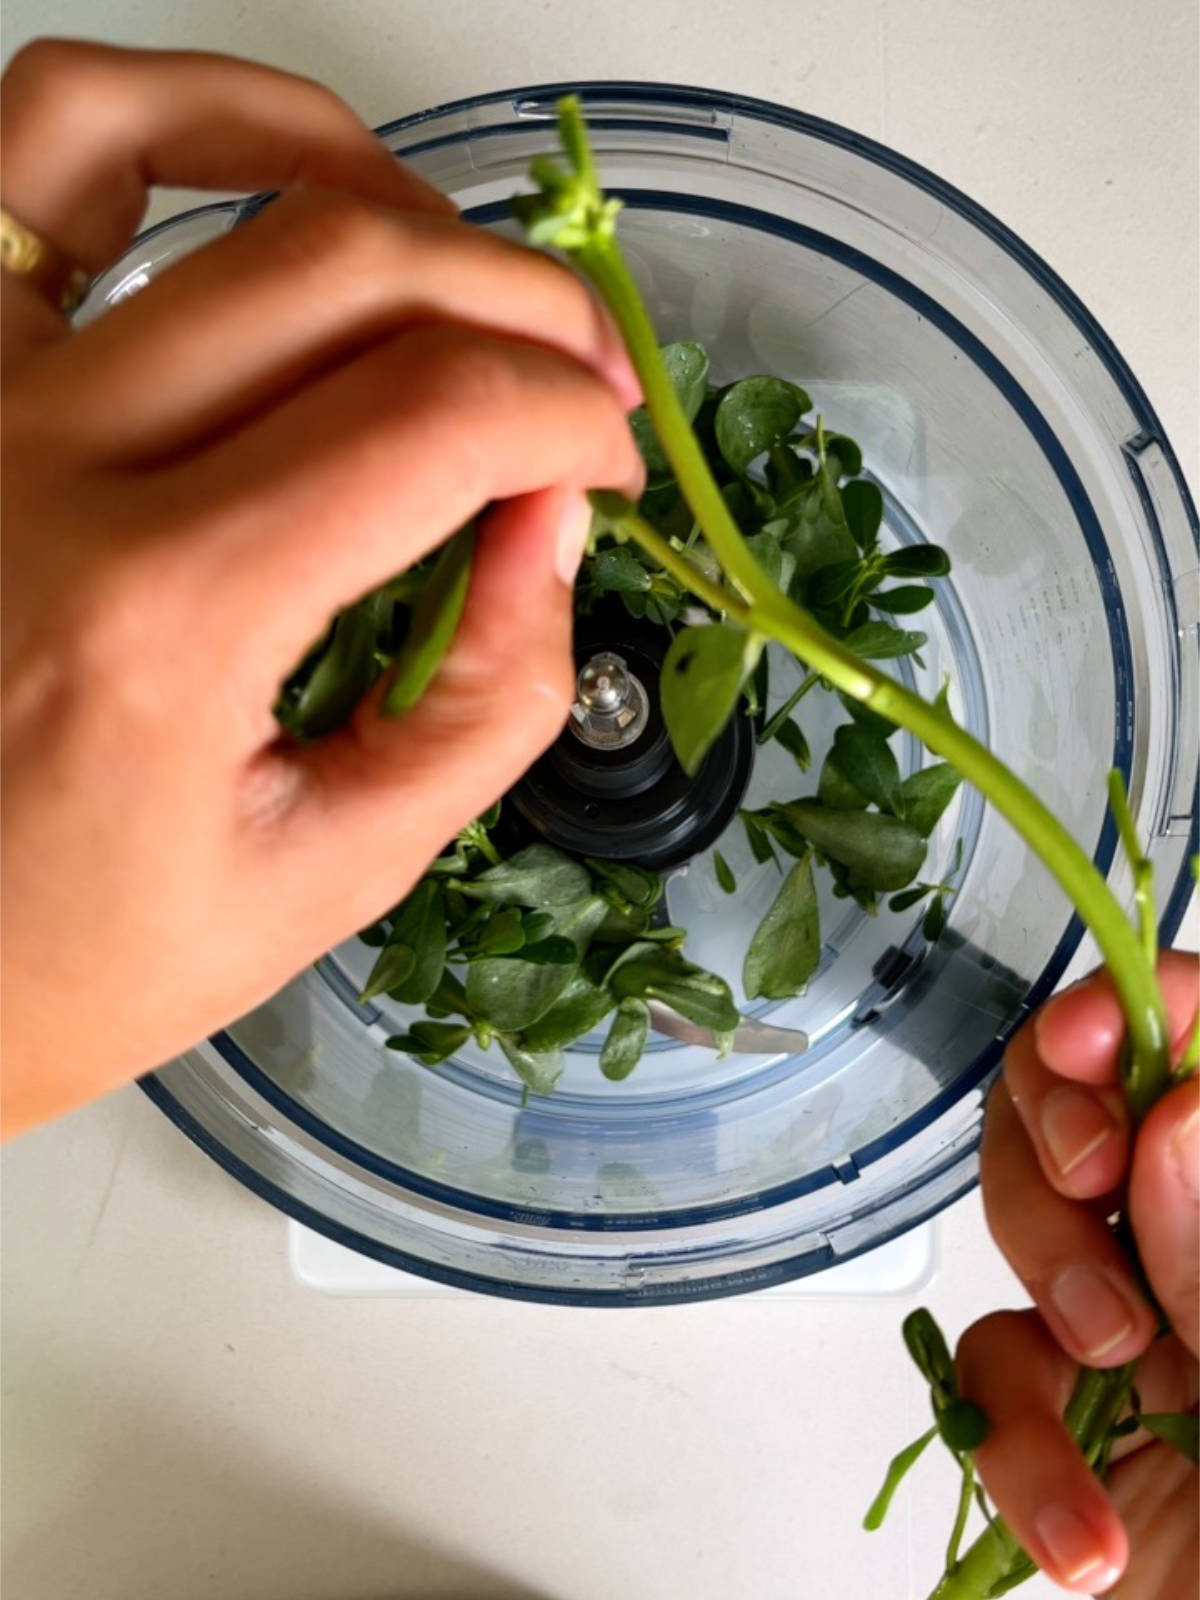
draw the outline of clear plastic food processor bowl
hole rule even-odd
[[[1153,409],[1106,335],[1052,271],[995,220],[931,174],[849,131],[770,104],[691,89],[616,83],[581,87],[606,185],[625,200],[622,237],[662,337],[702,340],[719,381],[767,369],[803,383],[832,428],[853,434],[885,493],[887,538],[948,546],[955,570],[933,614],[918,686],[933,693],[949,671],[954,712],[1045,798],[1129,899],[1104,806],[1106,770],[1121,768],[1158,870],[1165,940],[1176,931],[1189,891],[1197,749],[1196,516]],[[506,1295],[591,1305],[683,1300],[748,1290],[819,1270],[875,1246],[943,1208],[974,1181],[982,1095],[1009,1033],[1055,986],[1082,935],[1060,893],[1010,828],[967,792],[941,824],[924,876],[941,876],[957,837],[965,841],[963,880],[942,942],[926,948],[915,911],[869,918],[842,900],[825,902],[823,965],[803,999],[754,1007],[754,1014],[810,1033],[803,1055],[727,1056],[659,1037],[626,1083],[605,1082],[588,1039],[573,1052],[560,1091],[522,1106],[519,1086],[499,1058],[475,1050],[431,1071],[381,1047],[401,1008],[357,1005],[353,996],[373,954],[351,940],[261,1009],[145,1080],[145,1091],[185,1132],[252,1189],[303,1223],[374,1258],[431,1278]],[[506,209],[534,153],[554,150],[555,85],[468,100],[387,126],[387,145],[455,198],[468,220],[514,234]],[[774,894],[774,867],[754,867],[738,828],[720,843],[739,879],[734,902],[718,891],[707,851],[669,884],[670,919],[690,927],[689,954],[728,975],[738,972],[749,932]],[[98,286],[84,315],[93,315],[259,208],[264,198],[204,206],[145,234]],[[813,786],[783,757],[757,763],[750,800],[788,797]],[[817,764],[833,729],[805,714]],[[795,668],[777,661],[771,703],[789,693]]]

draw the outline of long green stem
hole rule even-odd
[[[989,1525],[970,1546],[952,1570],[945,1573],[928,1600],[979,1600],[990,1593],[996,1584],[1006,1576],[1023,1554],[1018,1541],[1003,1522],[996,1520]]]
[[[947,1547],[946,1564],[947,1570],[952,1570],[958,1563],[959,1553],[973,1498],[974,1476],[974,1468],[970,1455],[964,1455],[963,1460],[959,1499],[956,1515]]]
[[[1135,929],[1087,854],[1022,781],[939,706],[930,704],[851,652],[775,586],[755,561],[721,493],[659,356],[656,334],[612,232],[613,206],[602,199],[578,106],[563,102],[563,139],[586,193],[574,196],[557,239],[593,282],[617,323],[639,377],[655,431],[697,523],[740,601],[695,568],[619,497],[605,496],[604,510],[619,531],[639,543],[667,572],[713,609],[789,649],[811,669],[799,692],[820,678],[921,739],[982,793],[1036,853],[1060,885],[1097,941],[1121,1000],[1129,1028],[1123,1088],[1134,1118],[1142,1117],[1171,1081],[1165,1015],[1157,978],[1151,864],[1142,856],[1121,780],[1111,788],[1112,809],[1133,869],[1139,928]],[[1029,1574],[1033,1567],[1011,1530],[994,1519],[959,1560],[958,1548],[970,1503],[972,1471],[964,1477],[946,1572],[930,1600],[975,1600],[1007,1590]],[[1087,1459],[1102,1471],[1105,1442],[1129,1399],[1132,1368],[1081,1372],[1063,1420]]]
[[[757,743],[761,745],[766,743],[771,739],[786,720],[799,702],[820,680],[820,673],[810,672],[801,681],[795,690],[770,718],[757,735]]]
[[[623,496],[607,491],[594,491],[589,497],[591,503],[617,534],[624,538],[632,538],[684,587],[717,613],[723,613],[746,626],[750,626],[750,614],[748,609],[698,569],[694,563],[676,549],[653,528]]]
[[[659,440],[713,553],[749,602],[747,626],[781,643],[846,694],[912,732],[976,786],[1034,850],[1068,896],[1097,941],[1120,995],[1131,1039],[1125,1089],[1134,1117],[1141,1117],[1163,1090],[1169,1077],[1165,1013],[1152,962],[1106,882],[1071,834],[1003,762],[946,714],[856,656],[774,586],[753,557],[727,507],[660,360],[655,331],[614,239],[594,239],[575,253],[580,266],[598,289],[620,328],[640,381]],[[649,551],[644,532],[631,523],[629,532]]]
[[[1108,790],[1110,807],[1133,875],[1135,903],[1138,926],[1144,950],[1152,964],[1157,960],[1157,932],[1154,895],[1154,875],[1152,863],[1144,857],[1121,774],[1114,771],[1109,775]]]

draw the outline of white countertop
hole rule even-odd
[[[922,1395],[898,1345],[904,1301],[759,1298],[639,1311],[567,1311],[460,1296],[338,1300],[302,1288],[289,1277],[284,1220],[233,1184],[131,1088],[10,1148],[4,1169],[4,1578],[13,1600],[604,1600],[922,1600],[937,1567],[953,1496],[948,1467],[926,1466],[882,1533],[869,1538],[856,1527],[888,1456],[921,1427]],[[345,1],[183,0],[6,0],[4,54],[46,27],[143,45],[199,45],[251,55],[325,79],[373,122],[472,92],[570,76],[659,78],[713,85],[778,99],[856,127],[931,166],[997,213],[1054,265],[1100,318],[1145,385],[1195,485],[1197,464],[1197,22],[1193,0],[1158,0],[1135,25],[1124,0],[982,3],[978,0],[609,0]],[[955,1333],[978,1313],[1022,1297],[988,1243],[974,1196],[939,1222],[940,1271],[924,1297]],[[1022,1591],[1032,1600],[1055,1592],[1040,1579]]]

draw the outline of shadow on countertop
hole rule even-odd
[[[27,1368],[4,1402],[5,1522],[0,1582],[4,1592],[28,1600],[289,1600],[561,1600],[440,1546],[413,1525],[403,1506],[389,1507],[383,1464],[365,1455],[340,1504],[301,1459],[246,1459],[255,1449],[232,1406],[198,1441],[194,1430],[174,1429],[169,1404],[155,1412],[153,1394],[137,1395],[99,1369],[83,1374],[58,1371],[52,1334],[35,1377]],[[103,1413],[118,1407],[124,1425],[116,1439]],[[227,1456],[213,1446],[224,1435],[230,1443]],[[470,1506],[464,1503],[464,1530],[469,1526]]]

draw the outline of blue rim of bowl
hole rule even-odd
[[[652,106],[741,112],[838,146],[897,174],[958,212],[1025,268],[1083,333],[1120,389],[1147,439],[1159,445],[1175,481],[1193,536],[1200,542],[1196,513],[1178,462],[1149,400],[1116,346],[1076,295],[1041,258],[988,211],[933,173],[871,139],[833,123],[758,99],[676,86],[616,81],[545,85],[458,100],[385,124],[376,132],[388,140],[443,116],[507,102],[513,105],[575,92],[584,100],[627,96]],[[1090,503],[1066,452],[1031,399],[997,358],[935,301],[900,276],[842,242],[769,214],[723,202],[702,204],[678,194],[641,190],[625,194],[628,204],[705,212],[773,231],[845,258],[927,316],[965,351],[1005,395],[1043,450],[1076,514],[1107,602],[1118,714],[1130,691],[1129,648],[1121,599],[1109,572],[1107,547]],[[232,1175],[297,1221],[385,1264],[453,1286],[550,1303],[614,1305],[707,1298],[802,1276],[832,1264],[829,1246],[749,1274],[736,1272],[679,1289],[603,1293],[544,1290],[434,1265],[344,1227],[276,1187],[221,1145],[152,1074],[140,1084],[164,1113]],[[341,1136],[277,1088],[224,1032],[210,1042],[251,1087],[317,1140],[373,1173],[442,1205],[503,1220],[518,1220],[515,1211],[421,1179]],[[899,1128],[854,1153],[859,1166],[869,1164],[903,1143],[985,1081],[998,1063],[1006,1037],[1021,1019],[1050,995],[1082,938],[1083,925],[1073,914],[1054,952],[1006,1029],[957,1081]],[[580,1231],[637,1232],[707,1222],[768,1209],[839,1178],[832,1168],[793,1185],[776,1187],[733,1207],[697,1207],[628,1225],[566,1213],[547,1213],[541,1225]],[[1186,862],[1196,849],[1198,821],[1194,805],[1189,847],[1160,919],[1160,942],[1174,939],[1192,890]],[[399,157],[469,137],[493,136],[505,129],[482,127],[396,149]],[[1128,776],[1130,742],[1124,717],[1116,715],[1113,764]],[[1106,817],[1093,859],[1103,873],[1111,865],[1116,833]],[[872,1249],[923,1221],[928,1213],[906,1215],[902,1224],[867,1241],[861,1249]],[[976,1137],[959,1158],[964,1178],[954,1198],[975,1183]],[[1142,494],[1147,520],[1164,568],[1169,566],[1157,516]],[[468,212],[469,220],[491,222],[508,213],[502,202]],[[611,118],[612,126],[637,128],[637,118]],[[268,195],[244,203],[247,214],[261,208]],[[899,1202],[920,1184],[893,1193],[886,1204]],[[144,239],[179,220],[175,217],[147,232]],[[523,119],[513,126],[528,130],[531,122]],[[529,1224],[528,1207],[518,1219]]]

